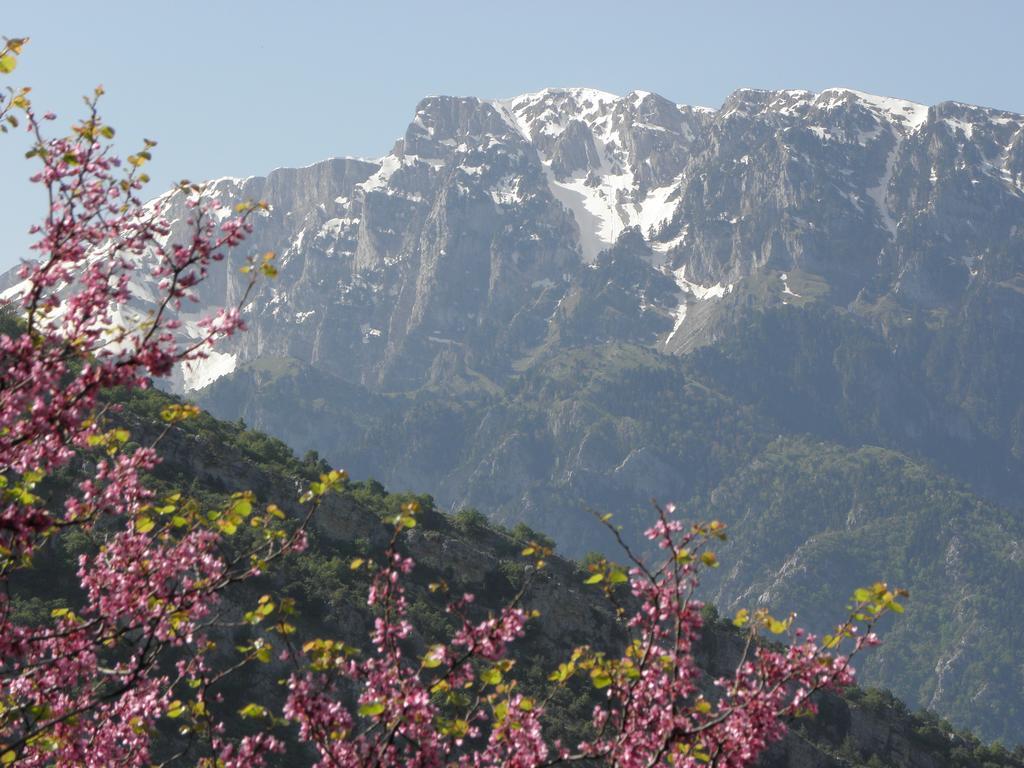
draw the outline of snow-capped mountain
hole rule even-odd
[[[756,276],[772,276],[776,285],[758,300],[777,303],[806,299],[797,284],[841,306],[890,292],[914,307],[942,307],[979,279],[1003,280],[1015,273],[1024,236],[1024,116],[949,102],[931,107],[839,88],[820,92],[739,90],[717,110],[677,105],[655,94],[635,92],[622,96],[582,88],[551,89],[506,100],[436,97],[422,100],[402,140],[381,160],[334,159],[301,169],[280,169],[263,178],[217,180],[211,192],[226,203],[265,198],[273,207],[245,247],[278,252],[281,276],[261,288],[247,309],[253,331],[182,379],[182,389],[199,389],[240,363],[268,355],[293,357],[351,380],[392,389],[419,386],[439,360],[465,357],[473,367],[498,372],[545,343],[555,328],[590,334],[572,308],[590,269],[603,269],[600,254],[623,239],[622,252],[646,265],[631,268],[625,336],[671,352],[687,351],[714,336],[713,304]],[[240,285],[229,270],[207,284],[203,297],[208,305],[231,304]],[[184,216],[179,199],[166,200],[169,216]]]
[[[239,182],[223,182],[225,200],[266,198],[273,207],[248,247],[278,252],[281,275],[263,286],[249,308],[251,328],[211,367],[191,374],[194,388],[234,365],[237,369],[197,395],[215,414],[238,417],[390,487],[428,489],[446,509],[474,506],[508,523],[523,521],[552,535],[570,555],[604,547],[582,509],[610,510],[635,535],[651,495],[686,503],[696,518],[712,513],[737,526],[732,570],[706,582],[723,609],[743,600],[803,609],[805,620],[826,628],[834,604],[807,604],[807,594],[844,595],[854,573],[865,579],[903,574],[922,611],[868,667],[868,678],[992,735],[1019,733],[1020,719],[1008,714],[1024,680],[985,639],[1020,632],[1020,624],[969,600],[1018,584],[1024,529],[1016,516],[954,489],[957,481],[1013,507],[1024,485],[1024,116],[948,102],[930,107],[853,91],[737,91],[717,110],[679,106],[654,94],[565,89],[501,100],[437,97],[422,100],[403,138],[381,161],[338,160]],[[213,304],[231,301],[232,277],[208,294]],[[922,649],[911,638],[937,635],[929,616],[944,627],[941,641]],[[957,480],[924,480],[918,460]],[[970,667],[970,659],[984,659],[991,674]]]

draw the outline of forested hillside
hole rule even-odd
[[[521,552],[525,544],[545,537],[522,524],[509,528],[489,522],[482,513],[468,508],[449,516],[437,510],[431,495],[392,494],[374,480],[349,481],[339,493],[328,498],[313,520],[309,550],[280,562],[264,577],[228,593],[229,605],[249,606],[261,592],[295,600],[298,630],[302,636],[336,637],[364,646],[373,617],[364,600],[369,583],[365,572],[350,569],[352,559],[379,556],[389,536],[384,519],[415,498],[424,509],[420,525],[406,534],[402,545],[418,562],[409,584],[412,616],[418,631],[410,643],[421,650],[451,630],[453,618],[443,612],[446,598],[428,586],[444,580],[453,592],[470,591],[477,595],[476,611],[485,616],[515,596],[530,569]],[[881,690],[852,689],[845,698],[822,696],[820,716],[795,722],[795,731],[761,761],[766,768],[874,766],[1018,766],[1024,763],[1000,748],[989,747],[930,713],[911,714],[903,703]],[[155,479],[160,486],[183,488],[206,507],[215,508],[237,491],[254,490],[256,502],[275,502],[290,515],[300,515],[296,492],[326,467],[313,453],[300,460],[282,442],[240,425],[218,421],[205,414],[171,429],[161,444],[165,459]],[[556,556],[528,588],[524,605],[541,612],[513,653],[525,684],[539,696],[550,686],[547,676],[580,643],[611,650],[625,638],[614,610],[598,588],[582,584],[589,574],[582,564]],[[18,620],[46,619],[51,611],[77,605],[74,557],[96,545],[89,536],[75,536],[46,551],[33,569],[12,582]],[[698,660],[711,677],[727,672],[742,652],[743,637],[710,606],[704,612],[709,625],[698,648]],[[272,662],[227,678],[220,688],[230,706],[255,699],[266,705],[283,700],[280,663]],[[553,736],[579,736],[587,732],[595,692],[586,680],[558,693],[550,722]],[[170,403],[170,397],[153,391],[118,396],[125,409],[115,417],[141,443],[163,429],[159,414]],[[723,571],[736,572],[735,552],[744,550],[743,537],[763,535],[738,525],[730,547],[722,549]],[[908,613],[885,631],[888,636],[917,632]],[[811,593],[836,616],[842,613],[842,600]],[[166,749],[175,743],[171,721],[166,721]],[[55,480],[53,491],[76,474],[73,469]],[[239,628],[229,642],[246,643],[246,630]],[[871,653],[886,659],[891,649],[885,645]]]

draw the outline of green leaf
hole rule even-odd
[[[624,583],[628,582],[628,576],[623,570],[615,569],[609,573],[608,578],[609,583],[614,584]]]
[[[147,533],[155,528],[155,523],[151,518],[143,516],[139,518],[135,521],[135,528],[138,533]]]
[[[358,714],[361,716],[375,716],[381,714],[385,709],[385,705],[383,701],[377,701],[375,702],[371,702],[361,705],[358,710]]]
[[[184,714],[186,707],[180,700],[173,700],[169,706],[166,714],[170,718],[177,718]]]
[[[571,677],[575,669],[575,665],[573,664],[561,663],[556,671],[549,674],[548,679],[549,681],[558,682],[564,682]]]
[[[427,654],[422,658],[422,667],[429,669],[435,668],[441,665],[442,661],[442,656],[443,646],[436,645],[431,647]]]
[[[500,724],[507,718],[509,705],[507,700],[503,700],[496,705],[494,709],[494,721]]]
[[[489,685],[497,685],[501,682],[503,677],[501,671],[498,669],[493,667],[482,672],[480,676],[481,681]]]
[[[590,585],[600,583],[604,579],[604,575],[601,573],[596,573],[584,581],[584,584]]]
[[[768,620],[768,629],[774,634],[783,634],[789,627],[789,621],[783,621],[769,617]]]
[[[244,718],[253,718],[266,716],[267,712],[266,708],[260,705],[254,703],[250,703],[241,709],[238,713]]]
[[[607,687],[612,684],[612,678],[606,671],[599,669],[595,669],[591,671],[591,680],[595,688],[600,689]]]
[[[13,56],[9,55],[0,56],[0,73],[7,74],[13,71],[17,64],[17,59]]]

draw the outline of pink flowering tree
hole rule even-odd
[[[176,688],[188,686],[201,698],[214,671],[207,664],[208,634],[220,596],[229,584],[252,577],[282,553],[302,547],[303,530],[285,527],[277,507],[255,510],[251,494],[236,494],[223,510],[201,510],[177,493],[159,499],[141,478],[159,463],[155,444],[132,448],[127,430],[109,427],[107,392],[112,388],[144,388],[178,364],[204,357],[213,343],[244,328],[237,308],[222,310],[200,322],[201,339],[182,342],[173,312],[190,299],[212,265],[241,243],[264,205],[243,205],[220,225],[200,187],[182,185],[191,211],[188,237],[173,242],[159,205],[144,205],[139,196],[153,142],[122,163],[110,150],[114,133],[97,112],[101,88],[86,100],[86,117],[66,136],[48,139],[44,128],[55,116],[36,114],[25,89],[9,89],[0,102],[0,122],[5,130],[26,129],[34,142],[27,155],[39,163],[32,180],[46,191],[50,207],[41,223],[33,227],[35,259],[22,263],[20,287],[6,307],[9,327],[0,336],[0,664],[0,765],[150,765],[150,736],[171,705]],[[73,529],[88,531],[100,542],[95,552],[81,556],[77,568],[83,597],[80,608],[55,610],[50,624],[29,627],[15,622],[7,584],[52,540]],[[58,504],[46,498],[45,479],[74,460],[91,474]],[[270,737],[254,736],[237,745],[212,721],[207,727],[209,752],[278,748]],[[154,309],[133,311],[130,277],[139,268],[147,269],[161,292]],[[229,556],[222,542],[244,522],[261,533],[255,545]],[[26,41],[12,38],[0,50],[0,73],[11,73]],[[274,272],[268,256],[251,257],[245,267],[251,278]],[[196,413],[193,407],[175,404],[162,414],[169,426]],[[341,475],[332,473],[323,484],[337,483]]]
[[[900,611],[899,592],[881,584],[856,592],[848,619],[820,642],[763,611],[739,613],[734,622],[748,633],[748,649],[734,675],[704,681],[691,652],[701,627],[700,604],[693,596],[700,569],[718,565],[709,543],[725,536],[721,523],[685,527],[666,506],[646,536],[664,555],[649,565],[620,540],[628,565],[596,562],[587,581],[613,600],[631,639],[618,654],[580,647],[550,674],[548,691],[530,696],[516,680],[508,647],[523,635],[533,614],[522,606],[522,592],[502,610],[481,620],[471,609],[472,595],[456,596],[447,607],[458,628],[445,642],[415,652],[403,582],[415,565],[401,550],[401,532],[418,525],[418,506],[410,502],[390,521],[394,534],[380,562],[355,560],[351,567],[371,572],[368,602],[376,617],[369,643],[361,649],[334,638],[301,639],[292,621],[293,604],[264,596],[237,621],[254,633],[229,661],[213,651],[226,622],[220,610],[227,588],[259,576],[276,559],[303,548],[305,526],[323,497],[344,482],[344,472],[330,471],[303,493],[304,519],[289,521],[276,505],[258,506],[250,493],[235,493],[221,509],[204,509],[179,493],[156,494],[142,479],[158,465],[158,441],[135,448],[126,429],[111,427],[109,389],[144,388],[178,364],[203,358],[215,342],[245,328],[237,308],[219,311],[202,322],[203,338],[183,342],[174,313],[229,250],[240,247],[265,205],[243,204],[224,221],[199,185],[181,185],[191,211],[188,236],[174,242],[159,205],[141,201],[152,141],[122,163],[110,150],[114,132],[98,113],[99,88],[87,101],[87,114],[66,137],[48,138],[44,129],[54,117],[35,113],[27,89],[9,89],[0,99],[0,128],[28,130],[39,169],[32,179],[48,194],[49,210],[33,231],[35,260],[24,262],[8,325],[0,339],[0,766],[148,766],[154,763],[153,735],[171,732],[176,752],[159,759],[226,768],[262,765],[285,745],[274,733],[288,728],[315,751],[317,766],[544,766],[575,761],[618,766],[746,766],[783,733],[787,717],[814,711],[813,693],[851,683],[850,656],[877,642],[871,627],[885,612]],[[55,610],[48,623],[16,622],[8,586],[48,544],[72,530],[88,531],[99,545],[78,560],[81,605]],[[245,736],[214,715],[217,683],[245,666],[274,659],[290,666],[282,712],[255,701],[241,707]],[[590,739],[565,745],[545,734],[543,718],[560,688],[584,677],[598,694]],[[132,308],[131,275],[144,268],[159,285],[160,298],[148,312]],[[46,493],[47,477],[72,464],[91,473],[57,503]],[[13,72],[25,40],[10,39],[0,49],[0,75]],[[251,280],[274,273],[271,254],[249,256],[243,269]],[[171,405],[162,412],[168,428],[197,412],[189,405]],[[551,552],[533,542],[522,551],[537,573]],[[257,534],[234,546],[228,541],[243,525]],[[759,632],[785,636],[785,647],[763,643]]]

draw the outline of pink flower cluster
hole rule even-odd
[[[460,764],[477,765],[460,750],[463,745],[482,736],[478,722],[484,712],[477,706],[459,719],[448,722],[438,697],[472,687],[478,676],[474,663],[480,660],[498,661],[504,658],[508,644],[523,635],[527,614],[520,608],[508,606],[497,616],[476,623],[465,616],[473,597],[467,594],[449,604],[448,610],[461,621],[449,645],[434,647],[422,661],[402,649],[413,628],[407,619],[408,605],[401,579],[412,570],[413,561],[397,552],[398,534],[414,519],[415,507],[411,504],[398,524],[382,565],[374,574],[368,594],[368,604],[379,610],[371,636],[374,654],[364,659],[340,642],[314,640],[303,648],[311,662],[308,670],[292,674],[284,715],[299,724],[301,738],[315,744],[321,755],[317,766],[341,766],[394,765],[427,767],[446,765],[457,756]],[[505,727],[517,738],[502,740],[497,729],[490,732],[490,755],[510,755],[525,733],[510,719]],[[347,683],[359,686],[356,714],[342,703]],[[356,728],[359,720],[370,723],[364,730]],[[537,720],[539,711],[522,720]],[[514,764],[494,761],[483,764]],[[529,730],[539,733],[539,724]]]
[[[587,675],[605,700],[593,712],[594,737],[571,748],[544,736],[545,704],[526,697],[518,684],[505,675],[514,666],[506,657],[509,643],[523,635],[529,615],[515,604],[485,621],[473,622],[464,617],[473,597],[467,594],[451,603],[448,610],[462,619],[448,643],[431,647],[420,659],[402,651],[411,634],[402,580],[413,564],[397,552],[396,539],[411,518],[399,518],[385,561],[374,574],[368,601],[380,611],[372,635],[375,654],[362,660],[342,643],[318,639],[304,648],[308,668],[291,676],[285,716],[300,724],[300,738],[317,746],[321,759],[316,766],[457,766],[533,768],[577,761],[632,768],[665,764],[695,768],[710,764],[734,768],[751,765],[767,745],[783,736],[787,717],[814,711],[813,692],[847,686],[854,680],[848,657],[825,651],[814,638],[794,629],[787,649],[778,652],[757,641],[752,628],[749,651],[732,677],[715,680],[709,691],[693,658],[693,645],[701,628],[701,603],[693,599],[699,568],[718,564],[707,544],[725,533],[719,523],[686,529],[668,506],[646,536],[668,555],[654,570],[625,550],[634,561],[627,578],[620,566],[605,563],[589,581],[611,585],[627,581],[639,608],[625,620],[632,639],[619,659],[582,647],[549,678],[557,687],[578,673]],[[871,633],[860,637],[857,616],[868,617],[869,624],[892,606],[896,594],[878,584],[869,596],[859,600],[850,619],[837,629],[837,638],[854,638],[854,652],[877,641]],[[790,625],[759,612],[757,621],[778,634]],[[357,690],[356,712],[344,703]]]

